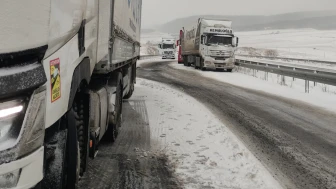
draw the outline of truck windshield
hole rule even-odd
[[[232,37],[218,36],[211,36],[210,38],[209,36],[208,43],[209,44],[224,45],[232,45]]]
[[[174,48],[174,44],[163,44],[163,49],[173,49]]]

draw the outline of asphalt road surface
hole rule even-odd
[[[177,189],[181,188],[181,185],[173,175],[173,171],[169,167],[167,163],[167,157],[164,155],[146,153],[151,149],[150,138],[150,128],[145,103],[140,100],[128,100],[123,102],[123,117],[132,118],[130,119],[123,119],[121,130],[116,142],[112,144],[104,141],[99,147],[99,151],[95,159],[88,162],[88,169],[84,176],[80,181],[79,188],[88,189]]]
[[[239,87],[204,77],[197,73],[172,68],[169,64],[176,64],[176,62],[154,62],[142,65],[138,69],[138,77],[161,82],[181,90],[203,103],[231,129],[267,168],[285,188],[313,189],[318,188],[336,188],[336,115],[332,113],[307,104],[265,93]],[[139,101],[132,103],[124,102],[123,117],[132,117],[133,119],[124,119],[119,137],[114,144],[104,143],[100,146],[97,158],[89,162],[89,167],[87,172],[80,182],[80,188],[179,188],[180,186],[167,165],[165,156],[155,156],[148,158],[138,158],[142,151],[150,150],[150,129],[143,101]],[[222,74],[232,74],[224,72]]]
[[[261,92],[243,88],[204,77],[196,72],[191,72],[184,70],[178,70],[173,68],[168,64],[176,64],[176,62],[154,62],[141,65],[138,69],[138,77],[152,80],[167,84],[182,90],[206,105],[236,134],[255,155],[270,171],[285,188],[315,189],[318,188],[336,188],[336,114],[326,111],[308,104]],[[224,72],[222,74],[232,74]]]

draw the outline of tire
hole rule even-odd
[[[199,69],[201,69],[203,71],[207,70],[206,69],[204,66],[204,60],[201,56],[200,62],[200,66]]]
[[[84,104],[84,98],[79,99],[75,99],[75,102],[72,108],[68,114],[68,134],[67,141],[66,160],[67,158],[65,169],[66,167],[67,173],[66,178],[62,179],[66,179],[64,183],[63,188],[73,188],[78,189],[78,183],[80,179],[84,174],[86,170],[87,163],[89,150],[89,132],[87,124],[85,122],[86,117],[85,113]]]
[[[62,188],[72,188],[77,189],[80,175],[80,169],[79,167],[81,163],[80,162],[80,155],[79,144],[77,134],[77,128],[75,127],[76,123],[76,114],[72,108],[68,113],[67,117],[68,125],[68,130],[67,128],[68,134],[66,148],[66,159],[64,167],[65,167],[65,171],[63,174],[63,184]]]
[[[132,65],[132,70],[130,74],[129,72],[130,76],[130,88],[128,92],[124,97],[124,99],[128,99],[131,98],[132,94],[133,96],[134,89],[134,85],[136,74],[133,72],[136,72],[135,64],[133,67]]]
[[[59,119],[60,130],[48,138],[47,141],[46,148],[50,147],[58,149],[58,153],[55,153],[47,159],[44,179],[42,183],[42,188],[58,189],[79,188],[78,183],[86,170],[89,152],[89,130],[87,116],[87,110],[84,102],[87,102],[83,95],[77,93],[77,96],[72,107],[60,121]],[[79,94],[81,98],[77,98]]]
[[[80,159],[80,166],[79,175],[82,176],[86,170],[87,163],[89,152],[89,130],[85,118],[84,99],[80,98],[77,103],[73,107],[75,115],[75,121],[77,132],[77,139],[79,147]]]
[[[234,70],[232,69],[227,69],[227,72],[232,72]]]
[[[188,65],[186,64],[188,64],[186,59],[187,59],[184,55],[183,60],[183,65],[186,66]]]
[[[121,127],[122,111],[123,92],[122,74],[120,73],[118,73],[116,81],[116,89],[115,108],[115,123],[110,123],[104,137],[106,141],[111,142],[115,142],[119,133],[120,127]]]
[[[130,87],[129,91],[124,97],[124,99],[130,99],[133,94],[134,90],[134,85],[133,81],[130,85]]]

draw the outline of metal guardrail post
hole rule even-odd
[[[268,81],[268,72],[265,72],[265,79],[264,77],[265,81]]]
[[[285,76],[283,75],[281,75],[281,85],[285,85],[286,84],[285,80]]]
[[[309,93],[309,80],[305,80],[305,93]]]

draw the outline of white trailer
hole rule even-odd
[[[187,66],[194,64],[196,69],[200,68],[200,69],[204,70],[208,68],[219,69],[225,69],[230,72],[231,72],[234,67],[235,59],[235,52],[238,45],[238,38],[234,34],[231,26],[232,22],[228,20],[216,19],[212,19],[200,18],[197,23],[193,26],[189,28],[184,28],[180,31],[181,35],[180,41],[182,49],[181,54],[183,58],[184,65]]]
[[[99,142],[104,138],[111,141],[115,140],[121,125],[122,99],[132,97],[136,75],[136,62],[139,58],[140,46],[141,15],[142,1],[106,0],[6,0],[1,2],[0,11],[0,148],[0,188],[30,188],[34,187],[51,188],[77,188],[78,181],[85,172],[89,157],[94,158],[97,152]]]
[[[175,38],[162,38],[162,40],[160,44],[159,42],[159,47],[162,57],[162,59],[175,59],[176,49]]]

